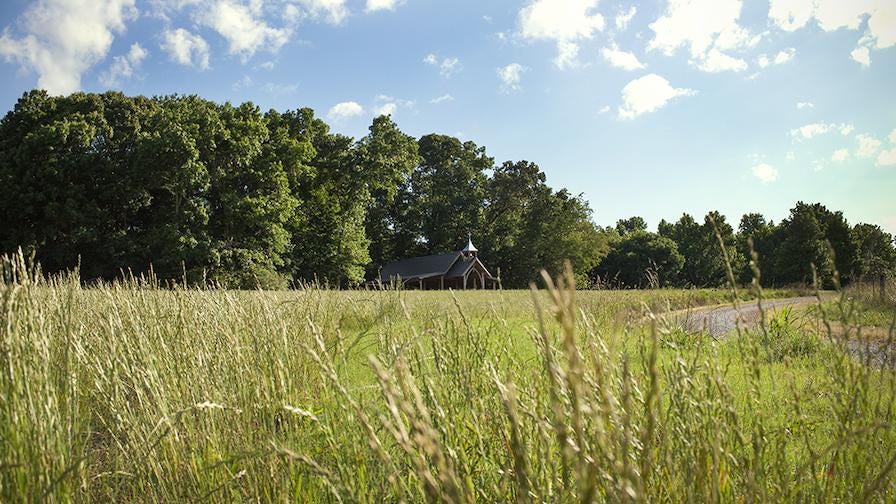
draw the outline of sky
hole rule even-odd
[[[266,110],[311,107],[338,132],[361,138],[377,114],[388,113],[408,134],[444,133],[484,146],[497,162],[525,159],[539,164],[554,188],[564,187],[589,200],[597,224],[606,225],[639,214],[654,228],[661,218],[674,221],[685,211],[699,218],[711,210],[720,210],[734,225],[745,212],[759,212],[778,222],[799,199],[843,211],[849,222],[872,222],[896,234],[896,0],[445,0],[2,0],[0,10],[0,109],[9,111],[24,92],[40,86],[53,94],[118,90],[130,95],[196,94],[220,102],[253,102]]]

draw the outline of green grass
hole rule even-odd
[[[725,290],[571,291],[561,286],[542,291],[416,292],[309,291],[277,292],[162,290],[132,281],[83,289],[73,276],[38,281],[20,261],[5,260],[0,269],[0,501],[180,502],[185,501],[463,502],[696,501],[891,501],[896,495],[892,475],[896,445],[893,429],[894,374],[864,366],[828,341],[810,341],[793,316],[783,316],[761,330],[717,341],[650,324],[651,314],[726,301]]]

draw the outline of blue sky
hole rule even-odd
[[[639,214],[654,227],[661,217],[674,220],[684,211],[699,217],[716,208],[736,222],[744,212],[757,211],[779,221],[796,200],[817,201],[844,212],[851,222],[866,221],[896,231],[896,0],[664,0],[647,2],[599,0],[446,1],[425,0],[4,0],[0,6],[0,106],[7,111],[24,91],[41,86],[56,94],[117,89],[129,94],[197,94],[216,101],[252,101],[267,110],[311,106],[339,132],[361,137],[376,113],[387,112],[409,134],[446,133],[483,144],[497,161],[524,159],[539,163],[551,185],[586,195],[601,225]]]

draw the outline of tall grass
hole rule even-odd
[[[678,330],[664,322],[663,309],[718,302],[725,295],[704,292],[602,293],[576,292],[571,274],[546,280],[547,290],[473,293],[296,291],[287,293],[156,288],[153,280],[133,279],[84,289],[75,274],[47,279],[17,256],[0,262],[0,501],[180,502],[185,501],[463,502],[796,501],[892,501],[896,496],[892,475],[896,458],[894,372],[855,358],[848,345],[855,325],[833,323],[846,312],[847,296],[814,312],[826,335],[809,352],[791,315],[782,315],[723,340],[690,337],[687,344],[665,344]]]

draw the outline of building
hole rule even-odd
[[[468,244],[464,249],[449,253],[409,258],[388,263],[381,269],[379,280],[383,285],[399,285],[405,288],[423,289],[427,290],[450,289],[462,290],[467,289],[495,289],[499,287],[499,279],[492,275],[478,257],[478,251],[468,237]]]

